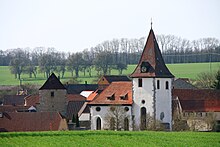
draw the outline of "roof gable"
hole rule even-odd
[[[130,77],[134,78],[137,77],[137,78],[142,77],[153,77],[168,78],[172,78],[174,77],[166,66],[160,51],[156,38],[152,29],[151,29],[148,36],[147,41],[146,43],[140,59],[139,62],[139,63],[134,71],[131,75]],[[141,72],[141,70],[142,66],[146,66],[146,68],[147,68],[145,72]]]
[[[56,76],[53,72],[44,84],[39,90],[50,89],[66,89],[64,86]]]

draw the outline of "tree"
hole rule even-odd
[[[67,65],[68,63],[68,68],[72,73],[72,77],[73,75],[73,71],[75,71],[75,76],[78,77],[79,77],[79,71],[81,70],[83,61],[82,55],[83,54],[78,52],[74,54],[73,52],[73,54],[69,56],[67,60],[68,60],[67,63],[68,61]]]
[[[214,74],[212,73],[207,72],[207,73],[204,72],[197,75],[196,83],[196,86],[200,88],[212,88],[213,84],[214,84],[215,78]]]
[[[119,105],[115,106],[111,106],[108,111],[108,112],[105,117],[105,125],[106,129],[114,130],[118,130],[116,131],[123,129],[124,129],[124,125],[125,119],[128,119],[128,114],[127,116],[126,112],[122,106],[118,106]]]
[[[16,79],[17,77],[20,81],[21,76],[20,78],[22,71],[23,73],[26,63],[28,63],[29,58],[28,57],[28,53],[27,53],[21,49],[16,49],[12,51],[13,55],[13,60],[12,58],[9,65],[10,65],[11,74],[12,72],[15,76]]]
[[[119,62],[119,63],[116,64],[116,68],[119,72],[119,75],[122,75],[123,70],[127,69],[127,64]]]
[[[77,113],[76,118],[76,127],[80,127],[79,118]]]
[[[96,58],[94,62],[95,62],[96,69],[98,70],[102,70],[102,71],[105,76],[108,72],[109,71],[111,70],[112,61],[111,54],[109,51],[103,51],[99,53]]]
[[[213,84],[213,88],[218,89],[219,91],[220,87],[220,71],[219,69],[216,75],[216,79]]]

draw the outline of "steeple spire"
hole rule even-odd
[[[153,25],[152,21],[152,17],[151,20],[151,30],[152,28],[152,23]]]

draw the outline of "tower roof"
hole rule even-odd
[[[66,89],[64,86],[56,76],[53,72],[44,84],[39,90],[50,89]]]
[[[143,51],[141,57],[137,66],[133,73],[129,76],[133,78],[151,77],[166,78],[170,78],[174,77],[167,67],[166,66],[162,56],[152,28],[151,28]],[[141,69],[144,68],[146,69]]]

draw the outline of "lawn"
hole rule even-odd
[[[197,74],[201,73],[202,72],[216,72],[219,68],[220,70],[220,62],[216,62],[218,63],[211,63],[213,64],[205,63],[197,63],[177,64],[167,64],[167,65],[170,70],[177,78],[182,77],[180,78],[185,78],[196,79]],[[10,73],[9,67],[5,66],[0,66],[0,85],[19,85],[20,83],[20,81],[14,78],[14,75]],[[39,73],[38,72],[36,80],[35,78],[30,78],[29,79],[28,74],[22,74],[21,76],[23,85],[25,83],[35,84],[38,85],[42,85],[45,81],[46,79],[42,73]],[[89,77],[88,73],[84,76],[82,72],[79,73],[80,78],[79,76],[78,80],[80,80],[82,84],[83,83],[86,81],[89,83],[95,83],[95,80],[96,82],[98,78],[97,73],[94,68],[92,71],[92,77]],[[130,75],[133,71],[135,69],[136,65],[128,65],[128,66],[127,70],[124,70],[123,73],[125,75]],[[71,79],[71,74],[70,72],[66,72],[64,78],[60,80],[64,83]],[[111,73],[113,75],[117,75],[118,73],[118,71],[116,70],[112,70]]]
[[[149,147],[158,146],[197,146],[202,147],[202,146],[206,147],[210,146],[211,147],[220,146],[220,133],[210,132],[155,132],[151,131],[131,132],[99,131],[62,131],[58,132],[30,132],[8,133],[0,133],[0,146],[43,146],[151,146]]]

